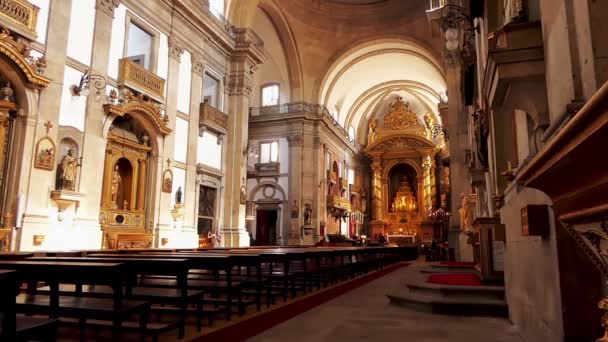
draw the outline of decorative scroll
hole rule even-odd
[[[138,64],[127,58],[124,58],[119,61],[118,85],[127,87],[144,94],[161,103],[164,103],[164,98],[165,80],[156,75]]]
[[[0,0],[0,17],[1,17],[20,26],[35,35],[36,33],[36,27],[39,8],[28,2],[23,0]]]

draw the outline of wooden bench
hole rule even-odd
[[[25,341],[32,340],[47,341],[51,342],[56,340],[57,330],[57,320],[24,316],[16,314],[16,297],[19,292],[19,283],[17,273],[14,271],[0,270],[0,315],[2,318],[2,324],[0,327],[0,341]]]
[[[52,319],[60,316],[81,318],[83,329],[86,319],[100,319],[112,321],[112,333],[114,341],[118,339],[122,323],[134,314],[138,314],[141,333],[145,333],[150,306],[149,302],[128,300],[124,299],[122,286],[125,273],[124,264],[113,263],[30,261],[0,261],[0,269],[18,270],[18,281],[29,283],[28,293],[17,296],[17,310],[29,314],[48,314]],[[109,285],[112,289],[112,298],[108,299],[69,297],[60,298],[59,283]],[[50,288],[49,295],[35,294],[34,285],[38,282],[46,282]]]
[[[125,297],[131,299],[147,301],[157,304],[163,304],[176,305],[179,309],[178,338],[183,338],[185,333],[185,321],[187,313],[187,305],[191,303],[197,305],[197,327],[200,332],[202,324],[203,291],[188,290],[187,278],[191,263],[186,259],[146,258],[145,259],[123,258],[118,254],[111,258],[81,257],[35,257],[27,260],[42,261],[73,262],[106,263],[120,263],[124,265],[126,278]],[[112,289],[108,287],[101,287],[97,286],[84,288],[79,283],[74,286],[61,286],[59,290],[64,295],[86,296],[106,298],[112,295]],[[161,288],[146,288],[138,287],[138,277],[146,275],[159,275],[168,276],[175,280],[175,285],[173,289]],[[50,287],[37,290],[39,292],[50,291]]]

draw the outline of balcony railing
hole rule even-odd
[[[202,102],[200,108],[199,125],[209,127],[222,133],[226,133],[228,128],[228,115],[217,109],[205,102]]]
[[[455,5],[460,7],[464,7],[464,0],[429,0],[430,2],[430,6],[429,11],[433,11],[437,9],[439,9],[447,5]]]
[[[340,125],[338,121],[333,118],[329,110],[324,105],[307,103],[308,102],[292,102],[294,103],[289,103],[271,106],[253,107],[250,108],[250,118],[269,116],[280,116],[292,114],[303,114],[315,116],[319,118],[328,120],[338,131],[344,138],[352,144],[355,142],[350,142],[347,131]]]
[[[29,33],[36,35],[36,27],[39,8],[25,0],[0,0],[0,17],[12,23],[18,27],[25,30]]]
[[[208,0],[204,0],[200,2],[204,12],[209,14],[210,19],[211,18],[224,28],[227,34],[232,38],[236,38],[236,34],[234,30],[234,27],[223,14],[222,12],[215,8],[210,5]]]
[[[159,77],[155,74],[129,59],[128,58],[122,58],[119,62],[118,86],[125,86],[145,95],[161,103],[164,103],[164,96],[165,80]]]
[[[328,195],[327,198],[327,207],[349,211],[351,210],[351,206],[350,202],[346,199],[340,196],[334,195]]]
[[[336,184],[338,179],[337,174],[335,171],[327,171],[327,177],[330,183]]]

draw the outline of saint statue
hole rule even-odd
[[[377,120],[373,119],[375,120],[370,121],[369,128],[368,137],[369,143],[373,143],[374,142],[376,138]]]
[[[312,210],[311,205],[307,203],[306,205],[305,203],[304,216],[304,223],[305,225],[309,225],[311,224],[312,214]]]
[[[182,189],[180,185],[177,190],[175,194],[175,202],[176,204],[180,203],[181,205],[182,201]]]
[[[112,178],[111,192],[111,196],[112,204],[114,208],[117,208],[118,195],[120,190],[121,182],[121,178],[118,165],[115,165]]]
[[[401,96],[397,96],[395,100],[391,103],[389,105],[390,113],[397,112],[403,112],[408,111],[409,103],[404,102],[402,97]]]
[[[61,160],[59,173],[60,185],[60,190],[69,190],[73,191],[75,188],[75,181],[77,169],[78,164],[76,160],[73,155],[74,154],[74,150],[70,148],[65,156]]]
[[[461,227],[461,231],[464,233],[472,232],[473,229],[472,224],[472,220],[473,218],[471,213],[472,209],[469,203],[469,197],[462,192],[460,196],[461,198],[461,207],[459,210]]]

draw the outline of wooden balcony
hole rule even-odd
[[[340,210],[349,211],[351,210],[351,206],[350,202],[346,199],[340,196],[334,195],[328,195],[327,198],[327,206],[328,208],[332,208]]]
[[[262,177],[279,177],[280,175],[280,163],[276,162],[271,162],[273,163],[256,163],[255,166],[255,177],[259,178]]]
[[[5,25],[9,30],[14,31],[25,36],[30,39],[35,40],[37,36],[36,29],[37,20],[39,9],[38,7],[24,0],[2,0],[0,3],[0,17]]]
[[[348,183],[347,179],[341,178],[340,179],[340,186],[342,190],[346,190],[348,187]]]
[[[160,103],[164,103],[164,98],[165,80],[131,60],[127,58],[123,58],[119,62],[118,86],[124,86],[149,97],[154,100]]]
[[[217,133],[226,134],[228,129],[228,115],[217,109],[205,102],[200,104],[199,127],[203,132],[207,128],[209,128]]]
[[[337,173],[333,171],[327,171],[327,178],[329,183],[336,184],[338,180]]]
[[[349,186],[350,192],[351,194],[355,194],[357,195],[361,193],[361,187],[357,185],[351,184]]]

